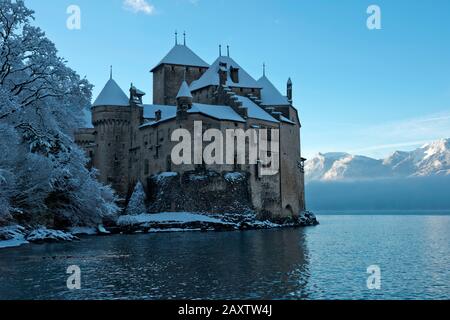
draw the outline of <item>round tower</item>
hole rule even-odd
[[[128,191],[128,181],[129,153],[131,137],[130,136],[131,112],[130,101],[127,96],[113,79],[111,74],[110,78],[94,103],[92,109],[92,117],[95,130],[95,150],[93,162],[94,167],[98,169],[100,174],[99,177],[101,182],[112,186],[119,195],[126,195]]]
[[[181,86],[176,97],[177,105],[177,118],[178,120],[182,120],[186,119],[188,110],[192,108],[193,100],[192,94],[186,81],[183,81]]]

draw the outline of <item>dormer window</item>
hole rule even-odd
[[[230,77],[232,81],[232,82],[237,83],[239,83],[239,68],[230,67]]]

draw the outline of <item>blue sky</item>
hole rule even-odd
[[[301,116],[303,153],[309,158],[318,152],[344,151],[376,157],[383,157],[395,150],[410,150],[430,140],[450,137],[450,18],[450,0],[385,1],[377,0],[327,0],[139,0],[141,11],[132,10],[123,3],[127,0],[60,0],[56,1],[26,0],[27,5],[35,11],[36,22],[56,44],[61,56],[67,59],[70,66],[95,84],[94,95],[98,94],[109,77],[109,66],[114,65],[114,79],[127,91],[131,82],[146,92],[146,102],[151,103],[152,89],[150,70],[174,45],[174,31],[187,32],[187,45],[210,64],[218,57],[218,44],[231,45],[231,56],[255,78],[261,77],[263,61],[267,64],[267,75],[284,94],[287,77],[291,77],[294,84],[294,99]],[[370,30],[366,27],[367,9],[373,3],[381,8],[382,30]],[[74,4],[81,8],[81,30],[66,29],[67,7]]]

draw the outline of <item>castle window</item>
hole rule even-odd
[[[149,160],[147,159],[145,159],[144,164],[144,174],[147,175],[149,174]]]
[[[144,145],[148,145],[148,135],[144,135],[143,141]]]
[[[235,83],[239,83],[239,68],[230,67],[230,76],[231,80]]]
[[[168,156],[166,160],[166,171],[168,172],[172,171],[172,165],[171,156]]]

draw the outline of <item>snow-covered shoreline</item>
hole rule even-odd
[[[273,229],[287,227],[292,227],[313,226],[318,224],[316,217],[311,212],[304,212],[295,220],[281,222],[277,223],[269,221],[259,221],[252,215],[243,216],[241,215],[231,215],[215,216],[196,213],[180,212],[166,212],[154,214],[126,215],[119,217],[115,225],[107,230],[101,225],[94,227],[76,227],[66,231],[48,229],[43,227],[30,230],[18,225],[5,227],[0,228],[0,249],[6,248],[17,247],[25,244],[36,243],[59,242],[79,240],[78,236],[93,236],[113,234],[156,233],[185,232],[226,231],[236,231],[266,229]]]

